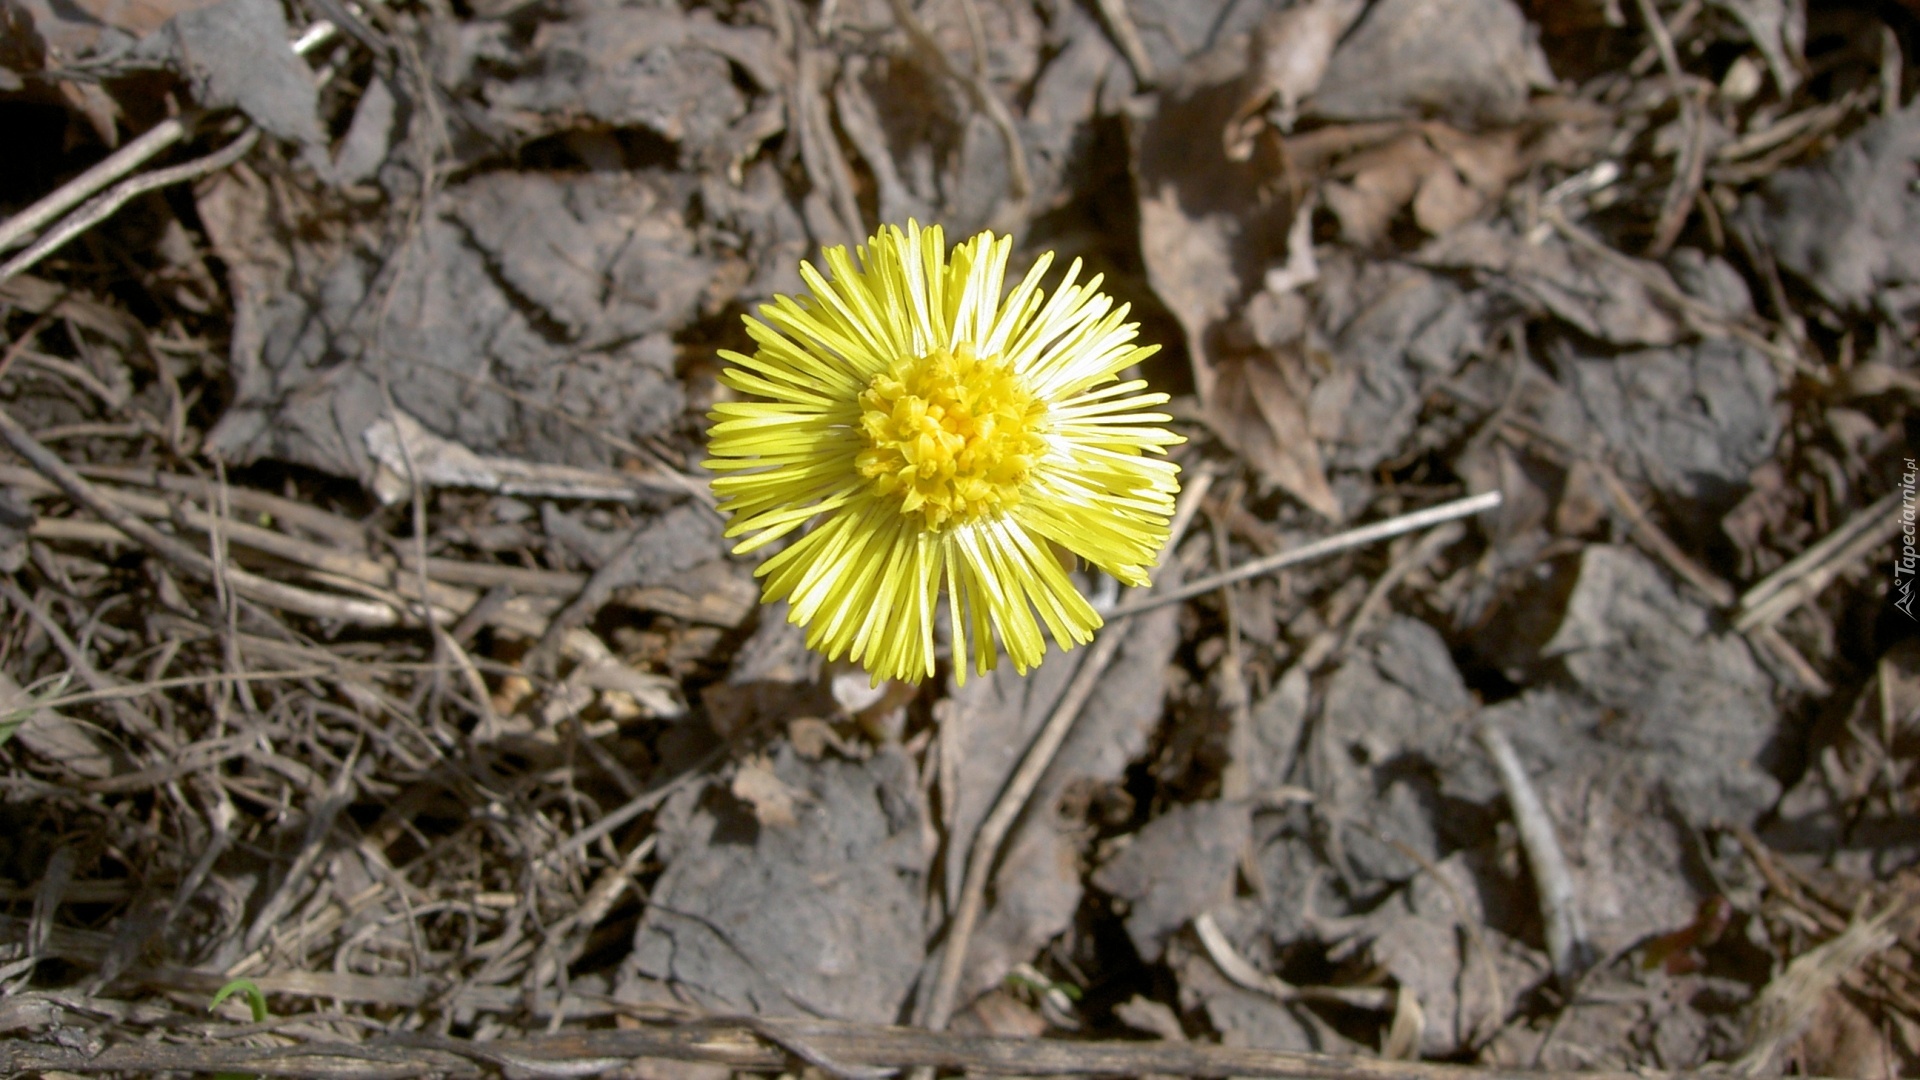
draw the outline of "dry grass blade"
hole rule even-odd
[[[173,564],[211,582],[223,571],[228,582],[243,595],[298,614],[368,626],[393,626],[402,622],[402,612],[390,605],[313,592],[230,567],[217,567],[208,557],[158,531],[114,503],[30,435],[9,413],[0,409],[0,438],[77,502]]]
[[[1847,522],[1747,590],[1740,598],[1734,617],[1734,628],[1744,631],[1767,626],[1819,593],[1843,573],[1900,532],[1902,521],[1896,510],[1901,496],[1893,491],[1850,518]]]
[[[1751,1009],[1746,1049],[1733,1068],[1741,1075],[1751,1077],[1768,1073],[1780,1048],[1802,1031],[1823,995],[1869,958],[1884,952],[1899,939],[1892,925],[1911,911],[1912,901],[1905,896],[1871,918],[1855,917],[1841,934],[1795,958],[1785,970],[1768,983]]]

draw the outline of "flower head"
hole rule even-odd
[[[996,666],[996,636],[1022,674],[1045,654],[1040,623],[1063,648],[1088,641],[1103,620],[1074,587],[1060,553],[1078,555],[1128,584],[1143,585],[1168,532],[1178,471],[1163,449],[1182,441],[1152,409],[1168,399],[1118,375],[1159,348],[1134,344],[1137,326],[1099,290],[1100,276],[1079,285],[1077,259],[1050,297],[1041,290],[1050,252],[1002,299],[1011,240],[983,232],[948,252],[941,228],[884,227],[853,255],[838,246],[823,252],[828,276],[803,262],[800,273],[811,295],[779,296],[745,324],[758,349],[750,356],[724,350],[721,381],[747,399],[715,405],[707,461],[732,536],[752,534],[734,550],[746,553],[807,527],[806,532],[760,566],[765,601],[789,600],[792,622],[806,627],[808,645],[834,659],[847,654],[878,679],[916,680],[934,674],[934,625],[942,594],[949,607],[956,672],[964,680],[967,655],[982,675]]]

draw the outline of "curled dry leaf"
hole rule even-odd
[[[1513,122],[1525,112],[1532,89],[1553,85],[1552,74],[1524,14],[1509,0],[1380,0],[1333,55],[1314,100],[1312,112],[1327,119],[1379,119],[1435,114],[1474,124]]]
[[[1335,46],[1365,8],[1365,0],[1313,0],[1269,13],[1256,28],[1250,41],[1250,85],[1245,99],[1226,134],[1229,157],[1240,161],[1252,156],[1252,132],[1247,126],[1269,103],[1275,106],[1271,115],[1281,131],[1291,130],[1300,103],[1319,86]]]
[[[1339,220],[1344,238],[1360,248],[1378,247],[1385,240],[1393,219],[1410,204],[1415,222],[1427,235],[1440,236],[1479,216],[1502,198],[1509,183],[1530,165],[1517,130],[1507,129],[1480,135],[1463,132],[1440,123],[1424,123],[1387,144],[1362,151],[1335,166],[1324,190],[1327,203]]]
[[[763,755],[757,755],[742,761],[729,787],[733,795],[749,805],[760,825],[777,828],[791,827],[797,823],[796,804],[809,799],[808,795],[785,784],[775,773],[769,760]]]
[[[1327,479],[1305,404],[1313,388],[1306,361],[1296,350],[1282,349],[1235,358],[1221,364],[1215,395],[1207,407],[1206,420],[1223,441],[1257,469],[1261,476],[1283,488],[1316,512],[1337,521],[1342,513]]]

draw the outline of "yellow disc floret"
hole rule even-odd
[[[998,356],[979,357],[971,344],[962,342],[953,349],[938,348],[922,356],[900,360],[873,377],[858,399],[861,410],[860,431],[866,446],[857,456],[857,468],[881,496],[897,499],[901,514],[918,515],[927,529],[938,530],[1000,515],[1017,506],[1029,474],[1045,451],[1045,406],[1028,391],[1018,373]]]

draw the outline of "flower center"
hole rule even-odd
[[[923,356],[896,361],[890,370],[877,374],[858,398],[862,411],[859,427],[868,447],[857,456],[857,467],[881,495],[899,499],[900,513],[921,515],[926,529],[938,530],[1002,513],[1018,504],[1022,486],[1044,450],[1044,404],[1035,400],[1012,368],[997,356],[979,358],[970,344],[962,343],[953,352],[941,347]]]

